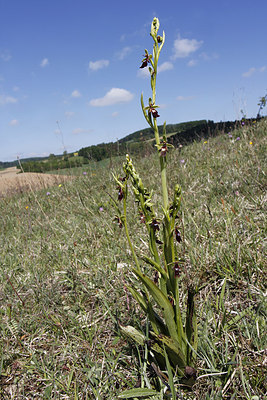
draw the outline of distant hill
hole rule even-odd
[[[56,156],[52,154],[48,157],[34,157],[21,159],[20,161],[25,171],[38,172],[43,172],[51,170],[73,167],[88,163],[90,160],[99,161],[106,158],[110,158],[116,155],[128,153],[132,154],[149,154],[154,147],[154,131],[150,128],[146,128],[134,132],[115,142],[106,143],[102,143],[81,148],[77,153],[64,154]],[[166,125],[166,130],[168,141],[176,147],[198,140],[219,134],[221,132],[228,132],[234,129],[241,124],[250,124],[255,119],[248,119],[240,121],[217,122],[204,120],[199,120]],[[0,168],[5,168],[13,166],[18,166],[18,160],[11,162],[0,162]],[[159,125],[159,133],[161,137],[163,133],[163,125]]]
[[[7,162],[1,162],[0,160],[0,169],[8,168],[10,167],[17,166],[18,168],[19,164],[18,160],[13,160],[15,161]],[[38,161],[42,161],[48,158],[49,157],[29,157],[31,158],[26,158],[20,159],[20,162],[27,162]]]
[[[18,162],[17,161],[7,162],[1,162],[0,160],[0,169],[3,169],[16,166],[18,165]]]
[[[166,125],[166,131],[167,135],[170,133],[178,133],[207,123],[206,119],[197,121],[184,122],[175,124],[170,124]],[[135,142],[141,140],[139,139],[147,140],[153,138],[154,138],[154,131],[150,128],[145,128],[147,129],[140,130],[128,135],[123,138],[119,140],[119,143],[131,142]],[[159,130],[159,134],[162,135],[163,133],[163,125],[158,126]]]
[[[154,131],[150,128],[144,128],[146,129],[139,130],[120,139],[117,142],[103,143],[96,145],[85,147],[79,150],[79,156],[92,160],[99,161],[103,159],[127,152],[132,154],[141,153],[147,154],[153,147],[153,142],[150,141],[154,139]],[[173,138],[175,135],[186,134],[188,131],[193,137],[195,131],[199,132],[202,130],[207,130],[208,122],[204,119],[199,121],[193,121],[166,125],[166,130],[167,136],[172,135]],[[158,126],[160,137],[163,133],[163,124]]]

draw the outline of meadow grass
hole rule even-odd
[[[1,242],[0,302],[0,399],[116,399],[121,391],[137,386],[140,377],[149,382],[151,372],[144,372],[142,350],[127,342],[120,334],[118,324],[135,326],[145,331],[145,317],[127,290],[127,285],[135,279],[129,267],[133,262],[121,229],[114,219],[115,214],[110,197],[117,196],[111,172],[122,174],[120,160],[107,161],[101,166],[85,166],[74,173],[79,178],[47,190],[25,193],[0,200]],[[242,127],[229,135],[225,132],[214,138],[169,151],[169,187],[179,183],[183,190],[181,211],[177,222],[181,230],[182,242],[178,245],[184,260],[181,281],[181,304],[185,303],[186,287],[192,281],[198,288],[197,301],[199,340],[197,359],[197,380],[191,392],[185,392],[173,376],[180,399],[263,399],[266,392],[265,382],[266,362],[266,316],[265,283],[266,267],[264,256],[266,184],[266,167],[265,163],[267,119],[256,124]],[[160,194],[158,182],[157,154],[144,158],[137,158],[135,162],[146,186],[153,187],[155,208]],[[139,252],[146,253],[148,245],[144,226],[136,221],[134,214],[138,212],[133,196],[128,218],[132,240]],[[163,399],[163,391],[150,399]]]

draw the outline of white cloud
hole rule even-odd
[[[174,54],[173,59],[180,58],[185,58],[192,54],[193,53],[200,48],[203,43],[203,41],[198,41],[195,39],[191,39],[181,38],[179,35],[178,37],[174,42]]]
[[[196,65],[197,64],[197,60],[193,59],[191,60],[186,64],[190,67],[192,67]]]
[[[115,104],[128,102],[132,100],[134,96],[128,90],[119,88],[112,88],[111,90],[106,93],[104,97],[91,100],[89,105],[96,107],[100,107],[113,105]]]
[[[218,59],[219,57],[220,56],[216,53],[214,53],[210,54],[210,55],[204,52],[202,52],[199,57],[204,60],[206,61],[215,60],[213,59]]]
[[[65,116],[68,118],[72,118],[70,117],[74,116],[74,112],[70,111],[66,111],[65,114]]]
[[[8,51],[5,51],[1,53],[0,56],[1,59],[6,62],[10,60],[12,57]]]
[[[81,93],[77,90],[75,90],[71,93],[71,97],[72,97],[76,98],[81,97]]]
[[[14,86],[13,89],[14,93],[15,92],[19,91],[19,87],[18,86]]]
[[[133,49],[131,47],[127,46],[125,47],[121,50],[121,51],[116,54],[119,60],[123,60],[127,55],[131,53]]]
[[[256,68],[254,67],[251,68],[247,71],[242,74],[242,76],[247,78],[251,76],[256,72]]]
[[[179,101],[185,101],[192,100],[196,97],[194,96],[178,96],[177,99]]]
[[[172,70],[173,68],[173,64],[171,62],[167,61],[162,64],[158,66],[158,73],[163,72],[168,70]]]
[[[102,59],[104,60],[91,61],[89,63],[89,69],[92,69],[90,70],[96,71],[103,68],[108,66],[109,64],[109,60],[106,60]]]
[[[113,112],[112,115],[113,118],[117,117],[119,114],[119,112],[115,111],[117,112]]]
[[[87,129],[87,130],[85,129],[77,128],[73,130],[72,133],[72,134],[76,135],[86,133],[90,133],[94,131],[91,129]]]
[[[137,76],[142,78],[146,78],[150,77],[150,73],[148,67],[144,67],[146,68],[142,68],[142,69],[140,68],[137,73]]]
[[[174,67],[172,63],[168,61],[167,61],[162,64],[158,66],[158,73],[160,73],[168,70],[172,70]],[[138,77],[143,78],[149,78],[150,76],[149,68],[147,67],[143,68],[139,68],[137,75]]]
[[[17,103],[18,100],[15,98],[11,96],[0,95],[0,105],[12,104]]]
[[[46,58],[45,58],[41,61],[40,66],[43,68],[49,65],[49,60]]]
[[[14,126],[18,125],[18,120],[14,119],[10,121],[9,125]]]
[[[252,67],[247,71],[242,74],[242,77],[248,78],[252,76],[254,74],[258,72],[262,73],[263,72],[266,70],[266,66],[263,66],[259,68]]]

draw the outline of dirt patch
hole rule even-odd
[[[18,193],[22,193],[26,191],[35,190],[46,189],[53,186],[63,183],[67,180],[73,179],[74,178],[69,176],[63,175],[43,174],[37,173],[18,173],[17,167],[12,167],[0,172],[0,198],[4,197]]]

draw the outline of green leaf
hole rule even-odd
[[[173,307],[165,294],[156,286],[154,282],[141,272],[135,269],[133,269],[134,274],[137,276],[146,287],[164,314],[164,318],[170,335],[172,339],[178,342],[178,338],[177,329],[175,321],[175,316],[174,312]]]
[[[149,118],[146,112],[145,105],[144,107],[143,93],[141,93],[141,105],[143,113],[144,116],[146,120],[153,130],[153,125],[151,119],[152,118]]]
[[[161,45],[160,45],[158,54],[160,54],[162,48],[165,42],[165,33],[163,30],[162,39]]]
[[[157,262],[150,258],[146,256],[143,256],[142,259],[147,263],[152,266],[159,272],[160,272],[162,277],[166,280],[168,279],[167,273],[166,272]]]
[[[144,334],[140,331],[131,326],[125,326],[119,325],[120,329],[124,335],[125,335],[140,345],[144,345],[146,339]]]
[[[151,335],[154,339],[155,337],[155,341],[156,342],[152,341],[151,347],[154,351],[158,352],[163,355],[164,355],[164,351],[165,347],[167,348],[167,352],[171,362],[174,367],[178,367],[179,373],[180,375],[184,375],[184,369],[186,365],[186,360],[182,350],[178,346],[177,342],[168,336],[162,334],[158,335],[151,331]],[[156,346],[159,345],[160,349]]]
[[[146,300],[144,296],[139,293],[135,288],[128,286],[127,287],[128,289],[134,298],[139,304],[142,309],[145,313],[148,313],[148,305]]]
[[[166,351],[165,346],[164,347],[164,352],[166,364],[168,373],[169,383],[169,384],[171,391],[173,399],[175,399],[177,398],[175,388],[174,386],[173,375],[171,367],[169,360],[168,355]]]
[[[129,399],[141,397],[145,398],[149,396],[158,395],[160,393],[152,389],[144,388],[136,388],[134,389],[127,390],[118,395],[118,398],[123,399]]]
[[[198,338],[197,321],[195,309],[195,303],[194,299],[195,295],[195,290],[189,287],[188,292],[187,304],[186,325],[186,337],[189,343],[193,348],[195,351],[197,350]],[[190,346],[187,346],[187,364],[190,365],[192,360],[195,356],[195,353],[191,350]]]
[[[145,313],[148,314],[150,322],[151,322],[152,328],[156,333],[162,333],[166,334],[167,333],[167,329],[163,321],[159,315],[154,311],[149,299],[146,299],[144,295],[142,295],[134,288],[127,286],[128,289],[134,298],[139,304]]]
[[[227,331],[235,326],[245,315],[249,313],[249,311],[254,307],[252,306],[249,307],[241,312],[241,313],[232,318],[224,327],[224,330]]]

